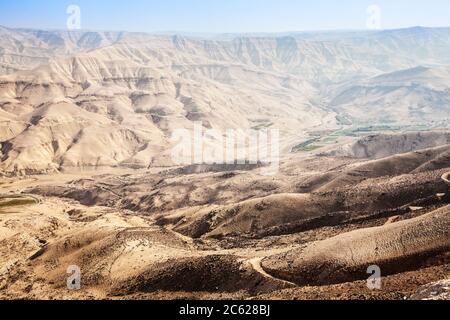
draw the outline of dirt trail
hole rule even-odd
[[[261,263],[263,259],[264,258],[258,257],[250,260],[248,260],[253,269],[264,277],[275,281],[280,282],[289,287],[296,287],[298,286],[294,283],[278,278],[275,277],[267,273],[262,267]]]
[[[442,176],[442,180],[449,185],[450,185],[450,181],[449,176],[450,178],[450,172],[448,172],[443,175]]]

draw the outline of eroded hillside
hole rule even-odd
[[[173,146],[170,136],[177,129],[193,129],[193,122],[200,122],[204,130],[212,129],[224,135],[227,129],[256,130],[275,129],[281,131],[281,150],[285,152],[310,138],[312,132],[340,129],[370,122],[392,125],[410,123],[435,127],[435,122],[448,120],[448,110],[443,107],[448,99],[448,83],[447,56],[438,54],[450,43],[450,34],[447,29],[418,28],[370,33],[349,33],[340,38],[335,35],[304,35],[252,37],[240,35],[231,39],[215,38],[202,39],[185,36],[163,36],[129,33],[71,32],[24,30],[2,28],[2,57],[6,70],[0,78],[0,113],[1,171],[7,174],[41,173],[107,167],[140,168],[171,165],[170,151]],[[217,143],[217,138],[210,138],[211,143]],[[404,42],[403,33],[409,34]]]
[[[201,170],[186,169],[133,171],[98,174],[64,174],[3,180],[0,207],[0,240],[2,247],[0,282],[0,295],[5,298],[123,298],[142,299],[201,298],[364,299],[400,299],[417,297],[423,286],[446,279],[449,272],[449,186],[444,178],[449,171],[448,145],[418,150],[376,160],[329,156],[297,155],[284,159],[278,177],[262,176],[258,168],[206,167]],[[371,290],[366,287],[367,268],[372,265],[380,266],[383,276],[383,290]],[[67,267],[76,265],[81,269],[83,290],[73,291],[66,289]],[[396,135],[390,139],[401,141],[404,137]],[[384,136],[370,140],[375,145]]]

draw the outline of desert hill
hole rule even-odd
[[[104,46],[110,45],[121,39],[124,33],[120,32],[95,32],[73,31],[52,31],[28,29],[18,29],[8,28],[0,26],[0,33],[1,37],[0,44],[0,74],[9,74],[23,70],[30,70],[36,67],[47,63],[53,58],[59,56],[69,56],[78,52],[89,51]]]
[[[371,261],[374,265],[378,265],[387,274],[417,268],[420,262],[437,254],[446,253],[450,249],[449,234],[449,208],[445,207],[434,212],[410,220],[375,228],[359,230],[341,235],[319,242],[314,243],[305,249],[285,253],[282,257],[269,257],[263,261],[263,267],[269,272],[283,279],[293,281],[299,284],[314,284],[318,285],[340,283],[358,279],[366,279],[367,262]]]
[[[355,122],[365,122],[368,118],[390,123],[419,123],[445,120],[449,117],[446,108],[449,77],[446,56],[439,53],[450,44],[450,32],[446,29],[417,28],[376,32],[353,32],[338,34],[236,35],[232,37],[191,37],[187,35],[156,35],[140,33],[78,31],[47,31],[3,28],[0,45],[4,71],[0,79],[0,111],[1,171],[6,174],[24,174],[106,167],[142,168],[170,165],[171,135],[177,129],[193,129],[193,122],[201,122],[205,130],[214,129],[222,133],[228,129],[281,129],[281,150],[288,150],[295,144],[307,140],[310,132],[319,130],[335,130],[340,127],[339,116]],[[208,142],[217,144],[217,139],[213,138]]]
[[[82,31],[51,31],[0,28],[0,298],[159,299],[189,298],[198,299],[328,298],[333,299],[405,299],[421,296],[417,291],[438,286],[449,275],[449,207],[450,135],[449,130],[450,28],[415,28],[380,31],[221,35],[188,35]],[[186,137],[197,126],[210,133],[204,137],[207,145],[218,145],[229,129],[260,132],[270,129],[280,129],[280,164],[274,177],[262,174],[268,163],[175,163],[171,153],[176,143],[171,135],[181,129]],[[385,290],[368,291],[366,267],[375,264],[382,268]],[[67,267],[75,265],[82,269],[82,290],[73,292],[66,289]]]
[[[359,121],[368,123],[372,121],[389,123],[398,121],[403,122],[411,121],[422,122],[445,119],[449,118],[447,106],[450,98],[448,88],[450,71],[449,67],[419,67],[414,68],[381,75],[345,88],[331,102],[332,109]],[[380,106],[383,106],[381,112]]]
[[[44,298],[117,299],[219,298],[346,299],[402,299],[414,297],[423,286],[445,279],[449,270],[448,216],[449,186],[444,179],[450,167],[447,144],[376,159],[309,155],[293,155],[284,159],[278,175],[273,177],[261,176],[259,168],[239,167],[182,168],[117,172],[63,174],[4,179],[1,185],[0,214],[0,243],[2,247],[0,278],[0,297]],[[82,272],[83,289],[79,292],[66,290],[67,267],[77,265]],[[367,267],[379,264],[383,275],[383,290],[367,290]],[[422,141],[421,134],[372,137],[366,144],[408,139]]]
[[[274,177],[262,177],[257,169],[247,171],[233,170],[226,172],[188,172],[183,174],[178,170],[152,174],[137,174],[125,177],[107,175],[98,180],[80,180],[64,185],[42,186],[27,192],[48,197],[62,197],[75,200],[87,205],[116,206],[154,217],[160,225],[171,226],[179,233],[194,238],[208,237],[241,236],[258,238],[262,237],[310,230],[342,223],[371,219],[379,214],[391,216],[407,212],[411,206],[428,206],[441,201],[436,195],[446,192],[447,187],[440,178],[450,165],[449,148],[448,144],[440,147],[425,149],[374,160],[357,160],[346,157],[337,162],[335,157],[318,159],[313,156],[285,160],[278,175]],[[322,168],[313,172],[307,170],[322,163]],[[324,164],[330,160],[329,168]],[[400,138],[394,135],[391,139]]]

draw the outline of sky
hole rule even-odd
[[[80,25],[82,29],[99,30],[158,32],[168,31],[214,33],[281,32],[331,30],[363,30],[369,28],[393,29],[416,26],[438,27],[450,26],[450,0],[268,0],[70,0],[0,0],[0,26],[51,29],[66,29],[68,17],[67,10],[70,5],[77,5],[80,9]]]

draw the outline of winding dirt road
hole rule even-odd
[[[449,185],[450,185],[450,178],[449,180],[450,176],[450,172],[448,172],[443,175],[442,176],[442,180]]]
[[[255,258],[248,261],[254,270],[260,274],[264,277],[281,283],[285,285],[287,287],[296,287],[298,286],[294,283],[280,278],[277,278],[269,274],[263,269],[261,264],[263,259],[264,258]]]

